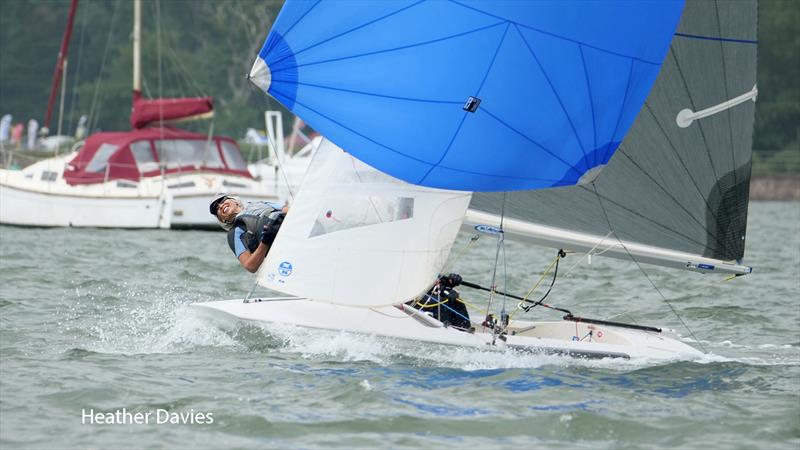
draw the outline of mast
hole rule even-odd
[[[52,111],[64,69],[66,66],[66,62],[69,44],[71,37],[73,26],[75,13],[78,5],[78,0],[72,0],[68,16],[66,29],[61,43],[52,83],[44,124],[41,132],[45,135],[49,133],[49,127]]]
[[[141,0],[134,0],[134,15],[133,38],[133,101],[136,101],[141,95]]]

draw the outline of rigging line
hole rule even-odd
[[[77,89],[80,76],[80,70],[82,59],[82,51],[84,46],[85,28],[86,28],[87,14],[83,13],[80,18],[82,18],[78,52],[77,64],[74,70],[74,78],[72,92],[72,98],[70,106],[68,125],[68,135],[73,135],[72,125],[74,122],[74,113],[76,105]],[[82,11],[86,10],[85,7]]]
[[[630,59],[634,59],[647,64],[658,66],[660,66],[660,62],[655,62],[605,49],[600,47],[594,46],[587,43],[550,32],[527,25],[505,18],[501,16],[489,13],[478,8],[466,5],[454,0],[449,0],[450,2],[463,7],[497,19],[505,21],[519,27],[550,36],[563,40],[588,47],[605,53]]]
[[[686,79],[684,75],[677,57],[676,52],[673,46],[671,46],[670,51],[682,81],[683,85],[688,97],[693,110],[697,110],[697,107],[694,101]],[[703,125],[703,121],[698,121],[698,129],[701,135],[706,154],[715,179],[719,179],[717,172],[705,134]],[[724,197],[719,183],[715,183],[721,199]]]
[[[680,322],[689,332],[692,337],[704,353],[707,353],[701,342],[697,338],[692,330],[684,321],[677,311],[660,290],[640,264],[633,256],[621,240],[614,231],[607,213],[604,206],[601,198],[597,192],[596,187],[594,182],[591,182],[592,186],[599,202],[610,230],[614,235],[628,256],[636,265],[651,285],[659,295],[664,303],[666,303],[670,309]]]
[[[534,59],[545,78],[552,92],[555,96],[564,114],[580,147],[584,156],[584,161],[588,162],[587,160],[588,156],[584,145],[579,135],[571,117],[568,112],[561,98],[546,71],[543,65],[534,51],[531,45],[519,29],[515,24],[515,29],[522,39],[530,54]]]
[[[116,29],[115,24],[117,17],[118,10],[122,0],[117,0],[114,6],[110,23],[109,31],[106,42],[101,63],[99,74],[95,83],[95,88],[90,106],[89,119],[90,125],[88,129],[90,131],[95,128],[99,117],[99,110],[95,116],[95,108],[99,108],[98,103],[99,90],[105,67],[113,33]]]
[[[506,192],[504,192],[501,210],[500,223],[500,230],[497,236],[497,242],[495,258],[492,277],[491,286],[487,308],[486,316],[488,317],[492,304],[494,295],[496,291],[496,276],[500,250],[503,245],[504,239],[504,233],[503,229],[506,200]],[[503,305],[505,305],[505,292],[503,292]],[[502,314],[506,311],[503,309]],[[496,333],[494,329],[492,333]]]
[[[686,173],[689,177],[697,192],[706,205],[707,211],[713,216],[716,223],[717,218],[715,213],[708,202],[708,198],[703,194],[697,182],[683,159],[678,151],[676,146],[671,139],[656,115],[653,111],[648,102],[645,102],[645,107],[650,114],[661,132]]]
[[[599,253],[593,253],[595,249],[596,249],[607,239],[613,234],[613,231],[609,231],[604,237],[595,244],[595,246],[586,253],[587,258],[593,254],[601,254],[606,252],[612,248],[613,244],[601,252]],[[583,258],[578,258],[575,262],[567,271],[563,276],[562,274],[562,279],[567,278],[576,266],[580,264],[583,260]]]
[[[171,47],[167,48],[172,52],[174,61],[184,77],[187,82],[198,94],[198,96],[204,96],[205,94],[203,90],[197,83],[194,78],[188,70],[183,64],[176,50]]]
[[[726,110],[726,115],[728,123],[732,166],[733,168],[734,186],[738,184],[738,177],[736,169],[737,168],[733,136],[732,117],[731,119],[732,111],[729,109]],[[723,41],[719,41],[720,58],[722,62],[723,81],[725,92],[725,98],[730,99],[731,97],[729,93],[727,73],[726,60],[724,52]],[[714,0],[714,6],[718,31],[721,37],[722,34],[718,0]]]
[[[643,173],[657,186],[681,209],[698,225],[700,226],[702,230],[716,241],[718,245],[722,245],[719,239],[706,228],[705,224],[698,219],[671,193],[665,188],[647,171],[642,167],[630,156],[624,150],[620,145],[620,151],[618,152],[628,159],[633,165]]]
[[[442,270],[442,273],[445,274],[450,271],[455,264],[474,243],[480,238],[480,234],[477,233],[471,237],[469,241],[459,252],[455,257],[450,260]]]
[[[293,203],[294,200],[294,195],[286,173],[284,169],[282,164],[281,159],[277,154],[277,143],[275,142],[267,129],[267,137],[275,152],[275,159],[278,165],[280,171],[283,177],[288,193]],[[271,98],[268,94],[266,98],[269,110],[273,110]],[[258,88],[252,84],[249,85],[256,89]],[[276,132],[277,135],[277,129]],[[285,155],[285,149],[284,152]]]

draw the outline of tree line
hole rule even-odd
[[[145,0],[143,4],[142,44],[142,73],[144,94],[149,97],[214,96],[216,110],[215,131],[240,138],[248,127],[263,127],[263,110],[283,108],[251,85],[245,78],[249,68],[282,5],[281,1],[245,0]],[[132,86],[132,58],[131,37],[133,9],[130,0],[81,0],[76,16],[67,69],[64,132],[72,132],[81,114],[90,115],[90,131],[128,129]],[[55,63],[69,8],[69,0],[3,0],[0,10],[0,114],[13,113],[16,122],[34,118],[41,122],[44,115]],[[796,60],[800,45],[800,2],[792,0],[761,0],[759,7],[759,86],[754,143],[755,151],[800,153],[800,65]],[[56,117],[51,120],[51,130],[55,129]]]

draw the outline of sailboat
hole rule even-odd
[[[664,359],[700,357],[702,352],[664,328],[582,317],[537,298],[501,292],[496,275],[505,239],[516,239],[559,249],[555,264],[567,252],[625,259],[643,270],[643,264],[735,277],[752,272],[743,262],[756,88],[756,3],[748,2],[667,1],[663,2],[379,2],[350,9],[345,2],[286,2],[253,66],[250,79],[325,136],[257,278],[258,285],[286,294],[275,298],[252,297],[195,304],[207,314],[267,324],[280,323],[461,346],[565,354],[575,356]],[[441,272],[460,229],[494,237],[498,243],[489,286]],[[488,290],[488,315],[465,315],[456,289]],[[546,306],[564,315],[557,321],[526,320],[525,315]],[[454,313],[469,320],[455,327]]]
[[[288,195],[283,183],[293,175],[280,174],[277,167],[248,167],[236,141],[228,137],[213,135],[213,124],[208,134],[191,132],[174,126],[182,122],[213,117],[214,110],[212,97],[146,99],[141,94],[141,0],[135,0],[133,35],[133,89],[130,131],[97,132],[78,144],[70,152],[36,162],[20,170],[0,169],[0,223],[27,226],[105,227],[124,228],[218,228],[216,221],[208,212],[207,203],[215,193],[223,192],[240,197],[245,201],[281,201]],[[45,128],[49,122],[58,79],[62,71],[78,0],[73,0],[57,66],[53,89],[48,105]],[[275,135],[272,157],[282,160],[287,169],[302,173],[307,161],[289,161],[282,149],[282,122],[268,113],[280,133]]]

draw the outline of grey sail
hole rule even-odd
[[[740,260],[744,254],[751,162],[751,148],[756,98],[725,106],[725,102],[755,90],[757,46],[757,5],[755,1],[687,1],[679,26],[654,87],[630,131],[607,166],[593,182],[564,188],[507,193],[505,200],[505,217],[555,228],[605,237],[611,228],[620,240],[725,261]],[[473,211],[501,214],[504,193],[475,193],[470,207]],[[678,125],[677,116],[684,108],[696,112],[719,105],[722,110],[697,119],[684,128]]]

